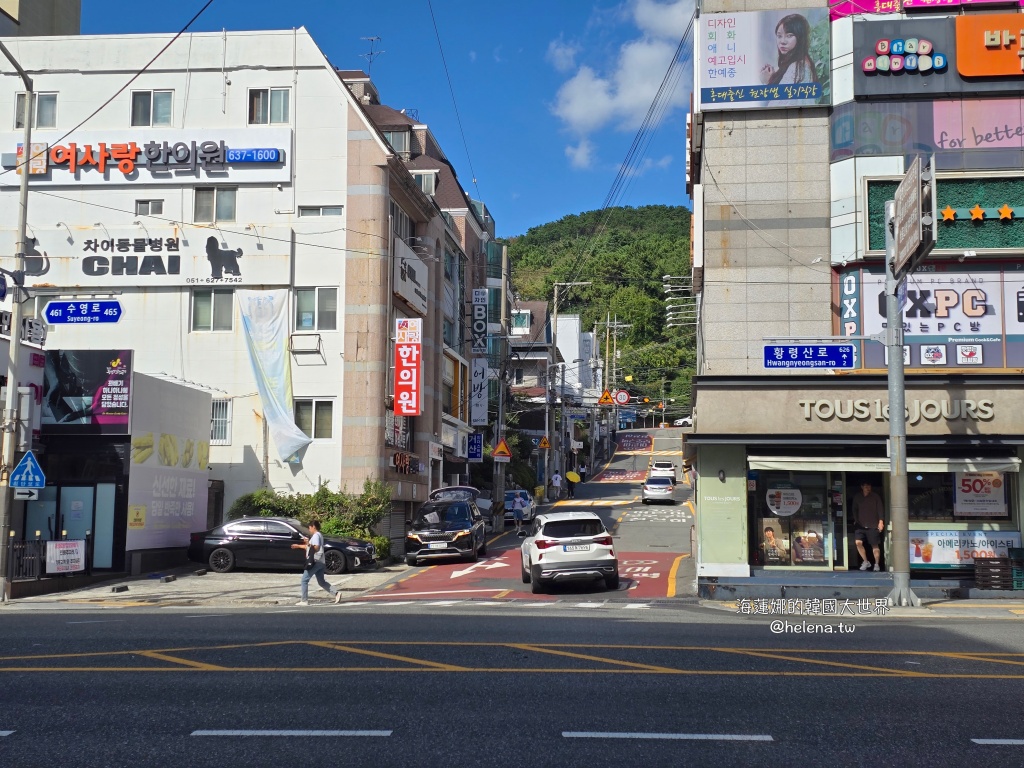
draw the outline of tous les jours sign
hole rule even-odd
[[[990,421],[994,416],[994,402],[988,399],[972,400],[967,399],[959,400],[914,399],[908,401],[905,410],[908,424],[913,425],[921,421]],[[872,399],[822,399],[797,401],[805,420],[811,421],[815,419],[825,422],[833,420],[846,421],[889,421],[889,406],[882,398]]]

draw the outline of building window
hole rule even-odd
[[[407,213],[397,204],[392,199],[389,203],[389,212],[391,217],[393,234],[408,244],[413,234],[413,228],[412,223]]]
[[[333,400],[294,400],[295,423],[303,433],[314,439],[331,439],[333,431]]]
[[[443,320],[443,338],[444,344],[450,348],[455,349],[456,347],[456,338],[455,325],[453,321],[445,317]]]
[[[172,101],[173,91],[132,91],[131,110],[131,127],[149,127],[172,126]]]
[[[57,93],[35,93],[35,111],[33,128],[40,129],[52,129],[57,127],[56,115],[57,103]],[[16,102],[15,129],[25,129],[25,105],[26,93],[17,93]]]
[[[530,332],[531,320],[531,315],[530,311],[515,311],[512,316],[512,324],[511,333],[514,335],[524,335]]]
[[[514,374],[514,383],[518,385],[522,384],[524,380],[524,370],[521,368],[516,368]]]
[[[336,216],[341,216],[343,211],[343,206],[300,206],[298,210],[299,217],[313,217]]]
[[[403,159],[409,159],[410,149],[410,132],[405,129],[400,131],[382,131],[384,137],[396,153],[402,155]]]
[[[249,91],[249,102],[248,121],[250,125],[285,124],[289,122],[289,109],[290,91],[286,88],[281,89],[254,89]]]
[[[446,248],[444,254],[444,275],[446,280],[454,282],[456,272],[455,253]]]
[[[216,445],[229,445],[231,442],[231,400],[227,399],[213,399],[212,404],[211,444]]]
[[[236,221],[236,188],[206,187],[207,188],[195,188],[194,221],[198,223],[231,222]]]
[[[233,289],[195,289],[193,292],[192,331],[231,331],[233,326]]]
[[[419,188],[428,196],[434,196],[436,189],[436,183],[437,175],[434,173],[414,173],[413,175]]]
[[[338,313],[336,288],[310,288],[306,289],[296,289],[296,305],[295,327],[296,331],[312,331],[337,330],[337,317]]]
[[[135,205],[135,211],[136,215],[162,215],[163,211],[163,200],[136,200]]]

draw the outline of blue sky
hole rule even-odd
[[[692,13],[693,0],[632,0],[587,3],[580,0],[527,0],[487,2],[431,0],[462,126],[457,118],[427,0],[394,0],[390,3],[342,0],[216,0],[193,26],[194,31],[240,30],[306,27],[336,68],[367,70],[368,37],[380,36],[370,73],[386,105],[416,110],[440,142],[469,194],[486,202],[496,220],[498,236],[515,236],[544,223],[602,206],[663,78]],[[688,64],[644,154],[615,203],[623,205],[690,205],[685,193],[685,121],[693,72]],[[82,34],[176,32],[203,6],[205,0],[142,4],[135,0],[82,0]]]

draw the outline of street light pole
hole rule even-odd
[[[592,281],[583,281],[581,282],[554,282],[553,287],[553,312],[552,335],[552,356],[554,364],[558,364],[557,330],[558,322],[559,287],[569,288],[577,286],[590,286]],[[564,402],[559,413],[559,423],[557,441],[551,444],[556,457],[556,466],[561,466],[563,451],[561,431],[562,427],[562,414],[564,407]],[[562,384],[563,390],[559,399],[564,401],[564,367]],[[550,389],[551,382],[549,377],[548,385]]]
[[[10,483],[17,434],[16,414],[16,404],[20,358],[22,314],[20,287],[24,280],[24,258],[28,249],[27,236],[27,221],[28,189],[31,155],[31,130],[34,117],[34,98],[33,81],[1,42],[0,50],[15,68],[24,83],[26,91],[25,100],[23,145],[20,166],[21,171],[19,205],[19,240],[17,248],[13,284],[10,289],[12,302],[10,335],[7,371],[7,388],[3,416],[2,459],[0,465],[0,598],[5,602],[8,598],[9,586],[7,582],[8,565],[7,560],[12,501]]]

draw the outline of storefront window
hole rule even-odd
[[[748,507],[752,512],[753,530],[751,563],[768,566],[830,567],[831,531],[828,514],[827,477],[824,472],[751,471],[748,480]]]
[[[909,473],[908,479],[909,519],[913,522],[930,522],[1009,521],[1011,508],[1010,499],[1011,474],[1001,472],[957,472],[953,473]]]

